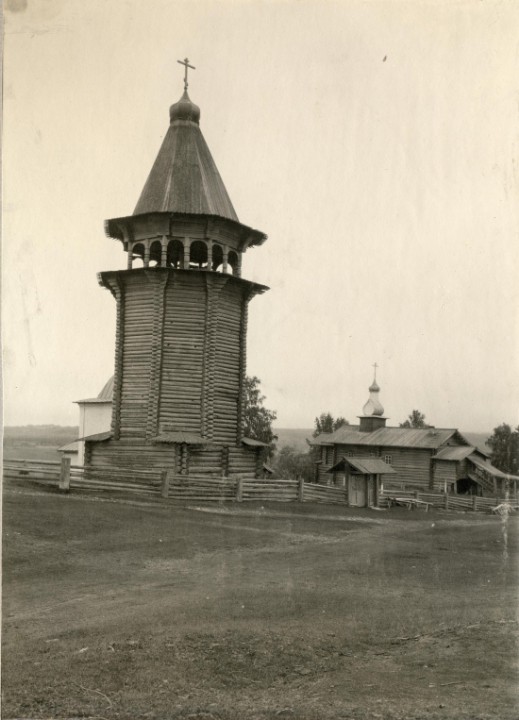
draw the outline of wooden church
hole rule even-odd
[[[262,245],[267,235],[240,222],[200,129],[200,110],[187,95],[187,59],[183,97],[169,109],[170,125],[132,215],[107,220],[106,235],[121,242],[127,257],[126,269],[99,273],[99,283],[113,295],[117,308],[115,364],[111,430],[85,438],[85,465],[172,469],[179,474],[258,475],[262,472],[264,444],[243,436],[244,392],[248,305],[253,297],[269,289],[241,277],[242,257],[248,248]]]
[[[375,505],[383,485],[412,490],[488,496],[503,496],[507,487],[516,494],[518,477],[505,474],[491,464],[486,453],[474,446],[456,429],[388,427],[379,395],[380,389],[375,376],[369,390],[369,397],[360,416],[358,425],[343,425],[332,433],[321,433],[312,442],[319,450],[320,457],[316,465],[316,482],[347,487],[349,504],[359,506]]]

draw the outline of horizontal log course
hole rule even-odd
[[[131,491],[131,492],[151,494],[158,494],[158,488],[153,488],[149,486],[145,485],[130,484],[118,482],[111,482],[108,480],[86,479],[81,480],[75,479],[71,479],[71,487],[79,489],[84,488],[94,488],[110,490],[118,490],[127,492]]]
[[[46,474],[41,474],[35,471],[35,472],[28,474],[23,474],[16,471],[8,471],[3,474],[4,480],[19,480],[34,481],[42,484],[46,484],[54,486],[58,484],[59,480],[59,474],[52,475]]]

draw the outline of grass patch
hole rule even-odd
[[[3,717],[197,718],[220,719],[291,717],[312,720],[335,718],[515,718],[517,649],[517,519],[448,514],[351,512],[341,509],[341,518],[336,521],[283,515],[214,515],[159,505],[140,506],[34,493],[6,493],[4,501]],[[314,513],[329,516],[329,508],[314,506]]]

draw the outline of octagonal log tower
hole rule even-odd
[[[200,110],[185,93],[170,109],[170,126],[132,216],[107,220],[106,235],[121,241],[127,254],[127,269],[99,273],[100,284],[111,292],[117,304],[115,367],[111,431],[85,441],[85,461],[86,465],[172,469],[178,474],[259,475],[263,462],[263,444],[243,436],[243,422],[246,361],[247,312],[250,299],[269,288],[241,278],[242,254],[250,247],[261,245],[267,236],[240,223],[199,127]]]

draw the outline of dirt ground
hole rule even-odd
[[[230,505],[213,513],[191,509],[10,488],[4,491],[3,622],[3,718],[185,718],[190,720],[291,718],[295,720],[428,718],[432,719],[517,719],[517,679],[518,519],[442,512],[375,511],[292,504]]]

